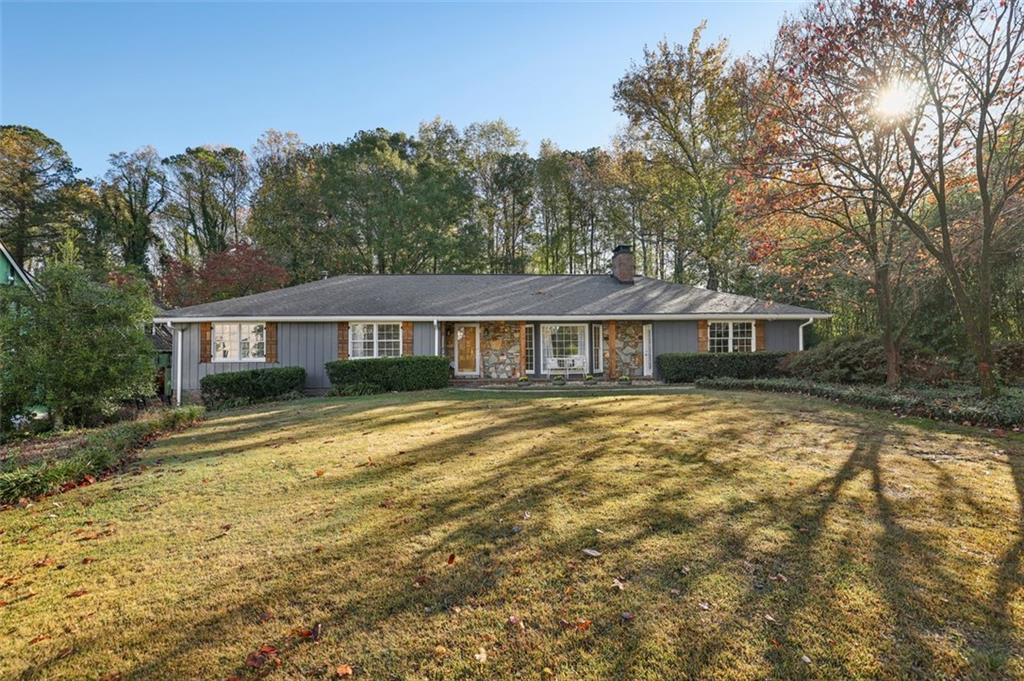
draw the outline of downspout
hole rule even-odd
[[[436,357],[440,355],[439,349],[440,345],[440,334],[439,323],[437,319],[433,319],[434,335],[434,353]]]
[[[805,349],[804,332],[804,328],[810,325],[814,322],[814,318],[809,318],[807,321],[800,325],[799,330],[799,351],[803,351]]]
[[[183,343],[183,330],[179,327],[174,329],[177,333],[177,351],[175,354],[175,381],[174,385],[175,395],[175,402],[176,406],[181,406],[182,392],[182,365]]]

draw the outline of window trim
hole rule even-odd
[[[349,324],[348,335],[348,358],[354,360],[360,360],[402,356],[402,352],[404,337],[404,329],[401,321],[376,321],[372,322],[353,322]],[[399,333],[398,339],[399,347],[399,355],[379,355],[379,338],[378,327],[382,325],[397,325]],[[374,330],[373,337],[373,354],[364,356],[354,356],[353,351],[355,341],[352,326],[372,326]]]
[[[535,374],[536,370],[537,351],[536,346],[535,324],[526,324],[524,327],[528,344],[532,347],[533,353],[533,362],[527,362],[524,356],[525,373],[531,375]]]
[[[603,322],[590,323],[590,335],[588,339],[588,360],[592,357],[596,357],[596,363],[591,367],[591,374],[604,373],[604,360],[603,356],[605,347]],[[594,347],[594,336],[595,330],[597,333],[597,348]]]
[[[653,329],[653,325],[649,323],[642,325],[642,364],[643,376],[650,377],[654,375]]]
[[[266,363],[267,326],[267,322],[263,321],[244,321],[242,322],[212,322],[210,325],[210,335],[209,339],[210,347],[210,363],[236,363],[240,364],[249,363]],[[264,355],[261,357],[249,357],[244,359],[240,357],[241,343],[241,326],[245,325],[250,327],[261,325],[264,327]],[[217,334],[215,328],[219,326],[231,326],[236,328],[238,332],[237,339],[238,345],[237,349],[239,357],[235,358],[221,358],[216,351]]]
[[[735,350],[735,343],[736,337],[734,331],[734,325],[739,324],[749,324],[751,331],[750,339],[751,343],[750,353],[758,351],[756,338],[757,334],[757,320],[743,319],[714,319],[708,321],[708,345],[707,352],[717,354],[731,354],[737,352],[746,352]],[[711,329],[713,324],[728,324],[728,350],[724,352],[716,352],[711,350],[712,344]]]
[[[584,365],[581,370],[583,374],[589,373],[590,365],[590,344],[589,333],[590,323],[571,323],[554,322],[541,325],[540,344],[541,370],[543,374],[550,375],[547,366],[545,352],[545,344],[544,340],[547,332],[544,330],[552,327],[567,327],[582,328],[583,346],[580,353],[583,358]]]

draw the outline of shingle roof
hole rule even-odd
[[[558,316],[576,317],[583,316],[739,315],[826,317],[821,311],[640,277],[631,285],[621,283],[608,275],[345,275],[258,294],[167,311],[160,321],[176,319],[210,319],[248,317],[260,319],[373,317],[402,318],[504,317],[522,319]]]

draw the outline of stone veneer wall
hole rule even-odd
[[[634,377],[643,375],[643,323],[636,321],[619,321],[617,324],[616,345],[617,359],[616,368],[618,376],[629,376]],[[606,343],[607,345],[607,328],[605,328]]]
[[[505,322],[481,322],[480,328],[481,337],[480,341],[481,363],[482,377],[492,379],[510,379],[518,377],[520,347],[518,322]]]

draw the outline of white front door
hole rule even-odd
[[[479,324],[454,324],[455,340],[454,344],[455,364],[455,374],[461,376],[478,376],[480,372],[479,350],[480,344]]]

